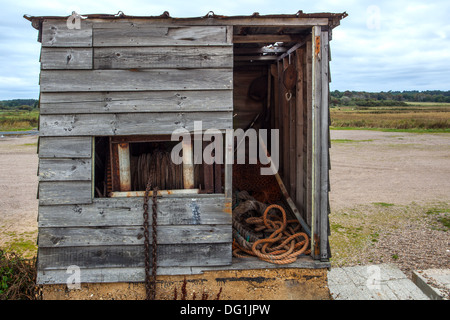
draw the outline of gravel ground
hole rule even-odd
[[[450,134],[434,134],[391,133],[372,131],[334,131],[330,133],[332,139],[330,176],[331,182],[330,202],[332,212],[330,216],[331,232],[332,266],[345,266],[391,262],[396,264],[410,277],[412,270],[434,268],[450,268],[450,231],[439,220],[450,216]],[[0,249],[15,243],[26,253],[34,254],[37,234],[37,171],[36,136],[0,138]]]
[[[433,134],[394,133],[370,131],[332,131],[331,166],[330,176],[331,182],[331,210],[330,221],[332,234],[330,240],[333,257],[331,265],[346,266],[385,263],[394,263],[410,278],[413,270],[436,268],[450,268],[450,233],[448,226],[450,215],[450,135]],[[447,226],[442,223],[447,220]]]

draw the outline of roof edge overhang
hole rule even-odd
[[[314,25],[315,22],[320,25],[326,25],[331,28],[338,26],[341,20],[348,16],[347,12],[339,13],[304,13],[300,10],[295,14],[281,14],[261,15],[256,12],[248,16],[243,15],[233,16],[216,15],[211,11],[204,16],[200,17],[174,18],[166,11],[161,15],[157,16],[134,16],[126,15],[120,11],[116,14],[93,14],[79,15],[84,19],[93,19],[128,20],[140,19],[164,21],[171,23],[193,23],[201,25],[252,25],[259,26],[263,25],[270,26],[282,25],[288,23],[292,26],[301,25]],[[24,18],[30,21],[35,29],[39,30],[44,19],[69,19],[75,12],[69,16],[34,16],[24,15]]]

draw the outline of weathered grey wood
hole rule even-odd
[[[50,70],[42,70],[40,76],[40,84],[41,92],[66,92],[89,91],[146,91],[151,90],[155,91],[162,90],[228,90],[232,88],[232,69],[189,69],[185,70],[175,69],[149,69],[133,70],[72,70],[68,71]]]
[[[212,128],[221,130],[232,128],[232,112],[194,112],[190,113],[150,113],[146,114],[142,113],[100,114],[93,115],[89,114],[59,115],[40,115],[40,136],[99,136],[120,135],[172,134],[174,130],[183,128],[193,132],[194,128],[194,121],[202,121],[202,125],[204,130]]]
[[[234,150],[233,146],[234,142],[234,135],[233,130],[230,129],[226,130],[225,137],[225,163],[224,184],[224,188],[225,196],[228,200],[227,204],[228,206],[227,211],[231,217],[232,212],[231,207],[232,191],[233,193],[232,186],[232,166],[234,154]]]
[[[178,267],[157,267],[157,275],[186,275],[201,274],[208,272],[222,270],[251,270],[281,268],[304,268],[308,269],[325,268],[329,268],[331,264],[314,260],[306,256],[300,256],[294,263],[282,265],[268,263],[253,257],[249,258],[233,258],[231,265],[218,266]],[[143,267],[128,267],[124,268],[101,268],[91,269],[87,268],[82,270],[80,274],[80,279],[81,283],[103,283],[126,282],[143,282],[145,279],[145,272]],[[68,273],[67,269],[43,270],[37,271],[37,284],[66,284],[73,272],[70,268]]]
[[[314,235],[311,240],[311,244],[313,248],[316,248],[316,244],[320,246],[320,239],[317,243],[315,237],[320,237],[320,223],[321,201],[320,182],[321,174],[321,147],[320,143],[321,139],[321,131],[322,79],[321,74],[322,69],[321,48],[321,26],[317,26],[313,28],[313,49],[312,72],[312,123],[312,184],[311,188],[312,192],[312,198],[311,202],[312,206],[312,234]],[[311,252],[315,259],[319,259],[319,252],[312,250]]]
[[[154,25],[140,26],[133,24],[128,24],[116,25],[120,28],[103,28],[104,25],[100,24],[94,30],[94,47],[131,46],[163,46],[174,45],[178,46],[187,45],[222,45],[226,44],[226,27],[222,26],[176,26],[172,25],[167,27]]]
[[[49,247],[40,248],[38,255],[38,270],[46,270],[67,268],[72,265],[77,265],[80,269],[87,268],[109,268],[132,267],[144,267],[144,245],[123,245],[121,246],[104,246],[47,248]],[[183,266],[189,267],[198,266],[226,265],[231,263],[231,243],[224,243],[204,244],[200,243],[198,244],[184,244],[158,245],[157,256],[158,266],[162,267]]]
[[[69,29],[67,25],[67,20],[53,20],[47,19],[43,21],[42,34],[42,47],[91,47],[92,45],[92,23],[85,20],[81,19],[80,23],[80,29]]]
[[[87,204],[92,203],[91,190],[91,181],[66,181],[62,182],[46,181],[40,181],[39,184],[39,205],[50,205],[73,204]]]
[[[329,151],[329,120],[328,116],[329,108],[329,94],[328,90],[329,82],[329,74],[328,76],[329,65],[328,48],[329,44],[327,31],[322,31],[321,34],[321,101],[320,136],[320,214],[320,259],[325,260],[329,259],[328,254],[328,209],[329,165],[328,161]]]
[[[326,268],[330,268],[330,263],[314,260],[307,256],[301,255],[296,261],[290,264],[280,265],[262,261],[255,257],[245,258],[232,258],[232,265],[216,266],[175,267],[157,267],[157,275],[186,275],[201,274],[208,272],[222,270],[256,270],[262,269],[287,268],[304,268],[309,269]],[[83,269],[80,275],[80,279],[81,283],[100,283],[123,282],[143,282],[145,279],[145,272],[143,267],[128,267],[124,268],[89,268]],[[74,271],[67,272],[67,269],[42,270],[38,270],[37,275],[37,284],[65,284]]]
[[[38,223],[39,227],[97,227],[120,226],[141,226],[143,222],[143,197],[131,198],[104,198],[94,199],[92,205],[84,205],[80,204],[55,206],[40,206]],[[157,200],[158,206],[158,217],[157,222],[159,226],[164,225],[208,225],[231,224],[231,215],[227,212],[231,208],[223,195],[190,195],[183,197],[179,195],[176,197],[164,197]]]
[[[163,47],[118,47],[94,48],[94,69],[109,69],[152,68],[232,68],[233,64],[233,52],[231,46],[222,47],[202,46],[195,47],[187,46],[167,46]]]
[[[145,282],[145,271],[143,267],[137,267],[125,268],[105,268],[83,269],[80,273],[80,283],[104,283],[127,282]],[[39,270],[37,273],[37,284],[66,284],[67,282],[73,274],[73,269],[45,270]],[[200,274],[202,269],[195,269],[201,271],[194,272],[191,267],[157,267],[157,275],[181,275]]]
[[[86,227],[66,228],[40,228],[38,243],[39,248],[46,247],[100,246],[127,245],[144,245],[144,228],[141,226],[132,226],[130,227],[112,227],[92,228]],[[158,226],[157,233],[157,237],[158,245],[167,244],[209,243],[232,243],[232,229],[231,225],[182,225],[170,226]],[[150,227],[150,239],[152,234]]]
[[[91,181],[92,177],[92,163],[91,159],[39,159],[39,181]]]
[[[92,69],[93,65],[93,48],[64,48],[42,47],[41,52],[41,70],[54,69]]]
[[[88,113],[124,113],[147,112],[188,112],[229,111],[233,111],[233,92],[230,90],[218,90],[214,91],[171,91],[139,92],[93,92],[71,93],[41,93],[40,100],[40,114],[65,114]]]
[[[44,137],[42,135],[39,139],[39,158],[91,158],[92,150],[92,139],[89,137]]]
[[[289,26],[294,27],[309,28],[318,25],[328,26],[330,20],[326,17],[272,17],[268,16],[254,18],[256,17],[247,16],[249,17],[231,17],[212,19],[197,18],[187,19],[170,19],[169,21],[165,20],[138,18],[140,19],[127,18],[111,20],[92,19],[94,29],[99,28],[122,28],[143,27],[167,25],[184,26],[184,25],[191,26],[232,26],[236,25],[268,27],[285,27]]]

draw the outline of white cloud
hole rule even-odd
[[[170,0],[157,2],[141,0],[100,0],[96,1],[88,0],[71,1],[65,0],[45,0],[41,1],[17,0],[4,3],[0,12],[0,68],[2,75],[0,82],[0,100],[7,96],[13,98],[15,94],[27,97],[38,97],[39,57],[39,45],[36,41],[38,32],[23,18],[23,14],[37,15],[54,15],[69,16],[74,10],[81,14],[100,13],[114,14],[121,10],[128,15],[159,15],[168,10],[172,17],[204,16],[210,10],[219,15],[251,15],[254,11],[263,14],[292,14],[302,9],[305,13],[315,12],[346,12],[350,13],[333,32],[333,40],[331,44],[332,60],[331,66],[332,76],[332,89],[373,91],[404,90],[414,89],[421,90],[434,89],[449,90],[450,26],[447,19],[450,15],[450,3],[446,0],[423,2],[418,0],[386,1],[335,0],[299,2],[281,2],[277,0],[248,0],[217,2],[202,0]],[[379,27],[371,28],[373,19],[378,17]],[[369,10],[374,4],[380,11]]]

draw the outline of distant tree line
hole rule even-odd
[[[34,99],[15,99],[11,100],[6,100],[0,101],[0,110],[7,110],[12,111],[16,110],[21,111],[31,111],[38,108],[38,100]]]
[[[406,102],[425,102],[446,103],[450,103],[450,91],[441,91],[437,90],[429,91],[399,91],[377,92],[351,91],[340,91],[336,90],[331,92],[331,105],[334,106],[340,105],[353,106],[351,105],[368,107],[373,106],[407,106]]]

